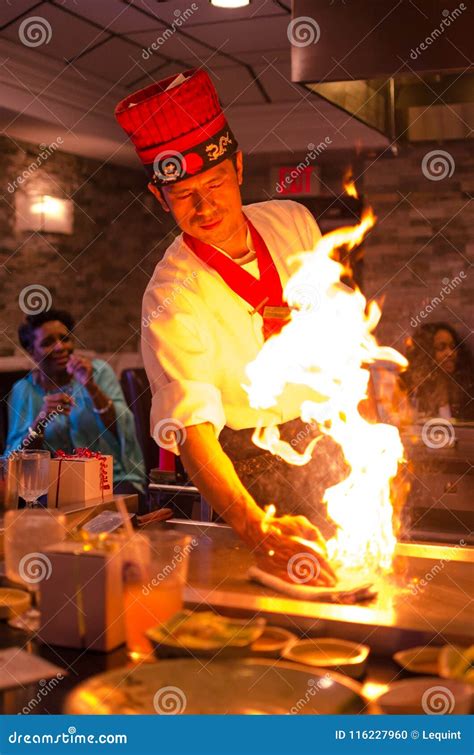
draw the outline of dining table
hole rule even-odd
[[[178,532],[190,536],[191,549],[188,575],[184,593],[184,606],[194,610],[211,610],[227,616],[265,618],[267,625],[285,628],[300,638],[328,637],[348,640],[369,645],[370,651],[364,675],[359,681],[362,693],[368,698],[393,682],[412,676],[392,659],[395,652],[417,645],[441,645],[448,643],[472,644],[473,611],[470,593],[474,548],[468,546],[455,548],[433,543],[398,543],[391,573],[380,578],[374,585],[376,595],[363,602],[347,603],[298,599],[281,593],[250,580],[248,574],[254,556],[230,528],[222,524],[172,519],[149,527],[153,529]],[[2,623],[0,631],[0,651],[12,646],[19,647],[50,662],[63,669],[63,678],[35,707],[34,714],[55,714],[63,712],[67,696],[79,684],[93,676],[131,665],[124,645],[109,653],[41,645],[35,637]],[[0,710],[2,714],[19,713],[38,692],[40,682],[3,690],[0,694]]]

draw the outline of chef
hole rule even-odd
[[[116,109],[116,119],[131,139],[149,177],[148,187],[166,213],[171,213],[180,231],[155,269],[144,296],[142,318],[142,353],[152,392],[151,433],[158,444],[179,454],[191,479],[217,515],[228,522],[253,551],[259,563],[269,571],[288,579],[288,564],[305,554],[318,554],[313,583],[334,584],[334,574],[325,556],[325,541],[319,529],[326,527],[321,501],[324,490],[340,476],[341,460],[330,439],[325,436],[317,446],[318,452],[306,467],[295,467],[255,445],[251,439],[256,425],[278,425],[281,437],[300,453],[317,433],[317,428],[301,422],[298,411],[309,390],[292,386],[283,392],[275,409],[262,411],[251,408],[243,385],[247,383],[246,366],[255,359],[265,340],[281,329],[290,314],[282,293],[295,265],[289,261],[292,255],[313,249],[320,236],[318,226],[306,208],[292,201],[270,201],[242,206],[240,188],[243,178],[243,156],[222,110],[213,83],[205,70],[190,70],[142,89],[121,101]],[[274,503],[276,514],[270,518],[264,508]]]

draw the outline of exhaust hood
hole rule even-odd
[[[288,28],[292,60],[292,79],[364,123],[382,133],[394,143],[463,139],[472,139],[474,135],[474,71],[473,52],[474,10],[472,0],[356,0],[293,0],[292,20]]]

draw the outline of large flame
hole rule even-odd
[[[359,198],[353,175],[352,167],[349,167],[344,174],[343,179],[343,188],[346,194],[351,197],[355,198]]]
[[[370,375],[369,366],[380,360],[406,366],[405,358],[392,348],[380,346],[373,334],[382,313],[375,301],[368,304],[357,286],[344,284],[341,279],[350,277],[349,269],[334,259],[336,250],[343,246],[349,250],[360,243],[376,220],[369,209],[357,226],[340,228],[322,237],[313,252],[298,255],[299,268],[285,287],[285,298],[292,310],[290,320],[280,333],[267,340],[257,357],[246,369],[251,384],[245,386],[252,407],[266,409],[272,407],[288,384],[308,386],[308,399],[301,403],[300,416],[305,423],[317,423],[321,434],[310,443],[302,455],[280,438],[278,427],[257,428],[253,440],[259,446],[277,454],[290,464],[305,465],[318,451],[317,441],[325,434],[331,436],[341,447],[351,472],[347,478],[326,490],[324,499],[328,514],[338,527],[335,537],[328,542],[329,558],[342,570],[364,568],[371,571],[390,569],[396,541],[393,528],[390,484],[404,455],[398,429],[390,425],[366,421],[358,409],[367,396]]]

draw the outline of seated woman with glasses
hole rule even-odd
[[[421,326],[409,340],[406,355],[410,365],[401,377],[401,384],[417,414],[421,416],[438,417],[447,419],[474,420],[474,373],[472,357],[466,345],[452,326],[444,322],[436,322]]]
[[[122,390],[113,370],[104,360],[96,359],[90,360],[74,353],[74,322],[69,312],[51,309],[45,313],[29,315],[19,328],[20,345],[30,354],[36,366],[27,376],[14,384],[8,400],[9,417],[6,455],[19,448],[43,448],[52,452],[60,449],[68,453],[82,447],[114,457],[114,493],[144,492],[145,471],[142,453],[137,439],[133,415],[127,405]]]

